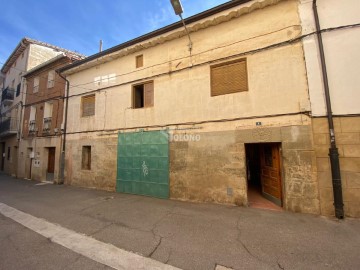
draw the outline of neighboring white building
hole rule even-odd
[[[6,76],[1,91],[2,91],[0,113],[1,117],[0,124],[0,170],[15,176],[17,175],[17,168],[18,154],[25,155],[25,153],[18,153],[19,139],[20,141],[21,122],[23,114],[22,106],[25,102],[26,86],[23,82],[22,75],[31,69],[63,52],[69,51],[59,47],[39,41],[28,38],[23,38],[16,47],[1,69],[1,72]]]
[[[335,136],[340,156],[340,163],[345,215],[360,216],[360,80],[359,72],[360,66],[360,0],[317,0],[316,2],[322,36],[324,51],[334,124]],[[304,51],[306,64],[312,115],[315,148],[317,159],[319,186],[321,206],[321,214],[328,215],[334,213],[331,174],[328,154],[330,145],[329,129],[326,117],[327,113],[324,90],[324,83],[317,35],[311,35],[303,40]],[[316,29],[314,17],[313,0],[301,0],[299,6],[303,35],[314,33]]]

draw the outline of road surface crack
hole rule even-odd
[[[149,257],[153,257],[152,256],[156,251],[161,244],[162,242],[163,237],[159,236],[159,238],[158,242],[154,248],[149,255]]]
[[[285,267],[280,264],[279,260],[277,260],[277,264],[278,266],[281,270],[285,270]]]

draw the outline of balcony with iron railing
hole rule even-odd
[[[10,135],[17,134],[18,130],[18,122],[17,118],[14,118],[8,117],[6,118],[2,118],[0,124],[0,137],[2,137]]]
[[[48,118],[44,118],[43,123],[43,132],[46,133],[50,133],[51,126],[52,122],[52,117],[46,117]]]
[[[36,124],[36,120],[30,120],[29,123],[29,135],[35,135],[36,131],[37,131]]]
[[[14,100],[14,98],[15,90],[13,88],[7,87],[2,91],[2,96],[1,100],[2,104],[7,105],[11,105]]]

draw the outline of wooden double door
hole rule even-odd
[[[262,194],[268,199],[281,206],[282,206],[282,184],[281,177],[280,154],[280,144],[261,144],[260,148],[261,180]]]
[[[250,144],[246,145],[247,166],[248,182],[248,188],[254,190],[261,193],[263,197],[275,203],[280,206],[282,206],[282,200],[283,196],[282,187],[282,181],[280,147],[281,145],[278,143],[259,143],[257,144]]]

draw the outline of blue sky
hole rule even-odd
[[[21,39],[25,36],[88,55],[98,52],[99,40],[103,39],[103,48],[106,49],[157,29],[179,20],[173,11],[169,0],[65,0],[61,1],[47,0],[0,0],[1,9],[0,24],[0,65],[1,67]],[[226,2],[229,0],[182,0],[184,11],[183,17],[188,17]]]

